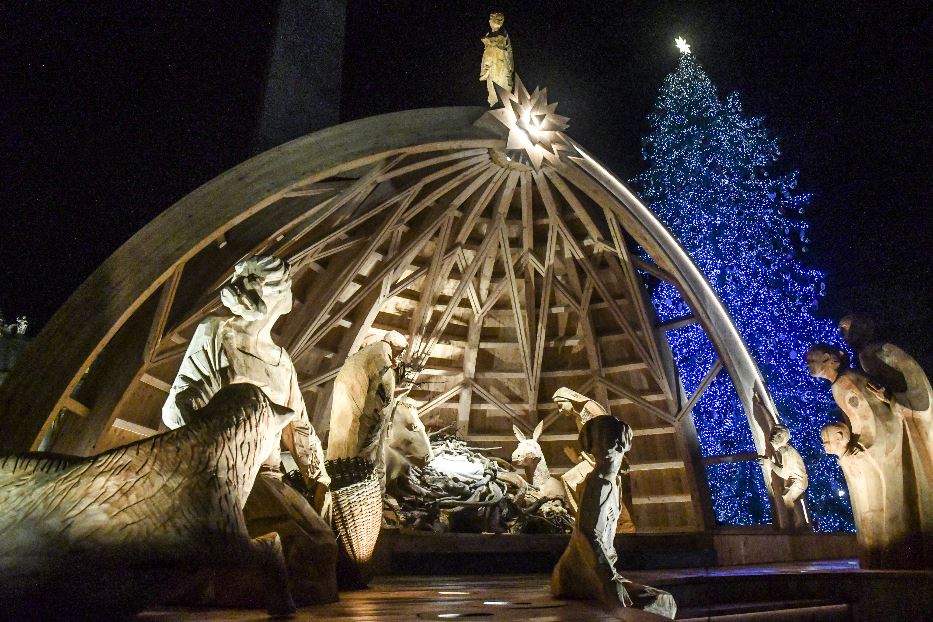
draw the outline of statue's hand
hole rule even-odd
[[[890,402],[890,397],[887,395],[887,391],[883,386],[874,384],[869,381],[866,385],[867,390],[875,397],[879,400],[886,403]]]
[[[852,456],[858,455],[867,450],[862,444],[857,442],[853,442],[847,447],[846,454]]]

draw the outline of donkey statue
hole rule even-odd
[[[542,496],[552,498],[565,499],[564,487],[560,479],[551,476],[541,447],[538,440],[543,430],[543,420],[536,427],[531,438],[527,438],[518,427],[513,425],[513,430],[519,443],[512,455],[511,460],[513,464],[524,468],[526,479],[541,492]]]

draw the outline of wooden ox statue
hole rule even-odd
[[[281,545],[277,532],[253,539],[247,534],[242,509],[265,458],[276,449],[281,429],[294,418],[294,412],[272,404],[260,389],[250,384],[234,384],[224,388],[183,427],[91,457],[68,457],[49,454],[14,455],[0,458],[0,610],[6,620],[98,619],[130,614],[182,587],[192,569],[232,565],[260,573],[265,579],[269,609],[274,615],[294,612]]]

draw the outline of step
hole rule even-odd
[[[851,604],[845,603],[814,599],[812,600],[753,602],[702,607],[683,607],[678,609],[677,618],[678,622],[831,622],[852,620]]]

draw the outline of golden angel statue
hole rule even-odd
[[[505,18],[501,12],[490,13],[489,22],[490,30],[482,39],[484,49],[479,80],[486,82],[488,93],[488,101],[490,108],[497,103],[498,97],[494,85],[497,84],[511,91],[513,86],[514,63],[511,42],[509,36],[503,27]]]

